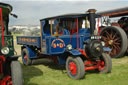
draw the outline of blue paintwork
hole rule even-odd
[[[27,46],[24,47],[27,49],[30,60],[31,59],[37,58],[36,54],[33,50],[32,52],[32,49]],[[25,56],[22,54],[22,59],[24,64],[26,64]]]
[[[70,32],[65,28],[64,27],[63,35],[70,35]]]
[[[44,24],[49,24],[48,20],[41,20],[41,36],[43,37],[37,36],[18,36],[17,39],[17,44],[24,45],[25,45],[28,51],[29,51],[29,55],[31,59],[33,58],[37,58],[36,53],[30,48],[27,46],[36,46],[38,48],[42,48],[42,52],[40,53],[47,55],[60,55],[62,54],[63,55],[66,51],[67,53],[67,45],[71,44],[73,49],[73,50],[68,51],[71,54],[76,56],[77,55],[81,55],[81,52],[77,50],[76,51],[77,45],[77,32],[76,32],[71,35],[69,31],[70,30],[68,30],[65,28],[64,27],[63,33],[64,34],[57,37],[53,36],[51,36],[50,27],[50,25],[46,25]],[[85,40],[89,40],[90,38],[90,33],[89,29],[85,28],[81,28],[80,30],[79,28],[78,35],[79,33],[78,39],[79,37],[79,49],[84,49],[84,42]],[[66,60],[64,57],[60,56],[58,56],[59,64],[65,64]],[[37,40],[36,41],[36,42],[21,41],[20,38],[33,39]],[[58,23],[55,19],[54,25],[53,23],[53,27]],[[42,41],[42,45],[41,47],[41,43]],[[78,17],[77,15],[76,17]]]
[[[76,56],[77,55],[81,55],[81,52],[77,50],[73,50],[69,51],[71,54]]]
[[[85,28],[81,28],[78,32],[79,36],[80,35],[90,36],[90,33],[89,29]],[[73,34],[73,35],[77,35],[77,32]]]
[[[103,50],[106,51],[111,51],[113,50],[108,47],[103,47]]]
[[[36,54],[32,49],[27,46],[25,46],[27,49],[29,54],[28,54],[31,59],[33,58],[37,58]]]
[[[70,35],[65,35],[67,36],[52,37],[46,37],[46,44],[47,42],[46,46],[46,50],[47,52],[45,53],[50,55],[53,54],[61,54],[65,52],[66,50],[67,45],[70,44],[71,44],[73,49],[76,49],[77,47],[77,35],[72,36],[72,39]],[[62,48],[56,47],[58,48],[54,48],[51,46],[52,42],[56,39],[60,39],[64,41],[65,46]],[[84,40],[90,39],[89,38],[88,34],[87,36],[81,35],[79,35],[79,48],[82,49],[83,49],[83,46],[84,42],[83,44]],[[60,41],[56,41],[55,44],[60,43],[62,43]]]
[[[24,45],[28,45],[35,46],[39,48],[41,48],[41,37],[39,36],[19,36],[15,37],[17,38],[17,44]],[[23,41],[19,39],[24,39],[22,38],[29,39],[35,39],[37,41],[35,42]]]
[[[64,57],[60,56],[56,57],[58,58],[59,64],[63,65],[66,64],[66,59]]]
[[[26,64],[25,56],[22,54],[22,58],[23,64]]]
[[[65,52],[66,50],[67,45],[70,44],[71,44],[73,49],[76,49],[77,47],[77,33],[73,33],[75,34],[72,34],[72,38],[71,39],[71,35],[62,35],[57,37],[51,36],[47,36],[43,37],[42,43],[43,42],[46,44],[42,45],[43,51],[42,53],[48,55],[57,54],[61,54]],[[37,47],[37,48],[41,48],[40,36],[32,37],[34,36],[29,37],[31,36],[18,36],[17,39],[17,44],[26,45],[38,46]],[[83,44],[85,43],[82,43],[86,40],[89,40],[90,39],[89,30],[90,29],[80,29],[79,32],[79,48],[82,49],[83,49]],[[21,38],[34,39],[38,42],[32,43],[34,42],[24,42],[19,40],[19,38]],[[63,45],[63,48],[58,47],[54,48],[55,47],[51,46],[53,41],[56,40],[54,43],[55,44],[60,43],[58,44],[63,43],[64,47]],[[58,40],[55,39],[59,39],[63,41],[64,42],[62,42]]]

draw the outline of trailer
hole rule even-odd
[[[23,82],[22,71],[20,63],[18,61],[18,57],[19,57],[21,56],[17,56],[15,52],[13,41],[13,36],[9,33],[8,28],[9,18],[9,14],[16,16],[13,14],[11,14],[12,8],[12,6],[8,4],[4,3],[1,3],[0,1],[0,85],[23,85]]]
[[[112,51],[108,53],[112,56],[110,57],[117,58],[123,57],[126,52],[128,52],[128,37],[127,39],[128,33],[128,16],[127,18],[128,12],[128,7],[122,7],[124,8],[120,8],[106,11],[100,12],[97,14],[101,15],[102,18],[99,18],[103,20],[100,20],[104,22],[102,23],[106,23],[106,26],[101,25],[100,29],[101,28],[100,36],[101,34],[102,38],[101,40],[105,42],[105,46],[111,48],[112,50]],[[111,21],[114,19],[116,19],[116,21]]]
[[[95,14],[95,9],[91,9],[86,12],[88,13],[80,14],[69,14],[52,17],[45,18],[40,20],[41,27],[40,30],[40,36],[17,36],[17,44],[22,45],[21,48],[22,60],[25,66],[26,65],[31,65],[33,59],[42,58],[49,58],[53,60],[55,62],[62,65],[65,65],[67,72],[68,76],[74,79],[80,79],[84,77],[85,73],[85,71],[92,70],[97,70],[101,73],[107,73],[111,72],[112,66],[112,62],[110,56],[106,53],[105,52],[110,50],[109,48],[105,47],[104,46],[104,42],[100,42],[101,36],[95,35],[94,31],[95,29],[95,19],[100,16]]]

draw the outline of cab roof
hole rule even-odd
[[[67,14],[56,16],[45,18],[40,20],[40,21],[44,20],[55,19],[67,18],[71,18],[84,17],[90,15],[87,13],[73,13],[71,14]]]
[[[0,8],[4,9],[5,11],[3,12],[10,13],[11,12],[13,8],[12,7],[11,5],[4,3],[0,2]]]

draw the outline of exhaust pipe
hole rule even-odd
[[[89,9],[87,12],[89,13],[89,17],[90,27],[90,32],[91,36],[94,35],[95,25],[96,21],[95,20],[95,16],[96,10],[94,9]]]

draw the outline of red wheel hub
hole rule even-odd
[[[24,56],[25,60],[26,62],[27,60],[27,55]]]
[[[72,75],[76,75],[77,71],[77,67],[75,63],[74,62],[70,62],[69,65],[69,69],[72,74]]]
[[[103,70],[105,66],[105,62],[104,61],[100,61],[99,71],[100,70],[101,72],[102,68]]]

